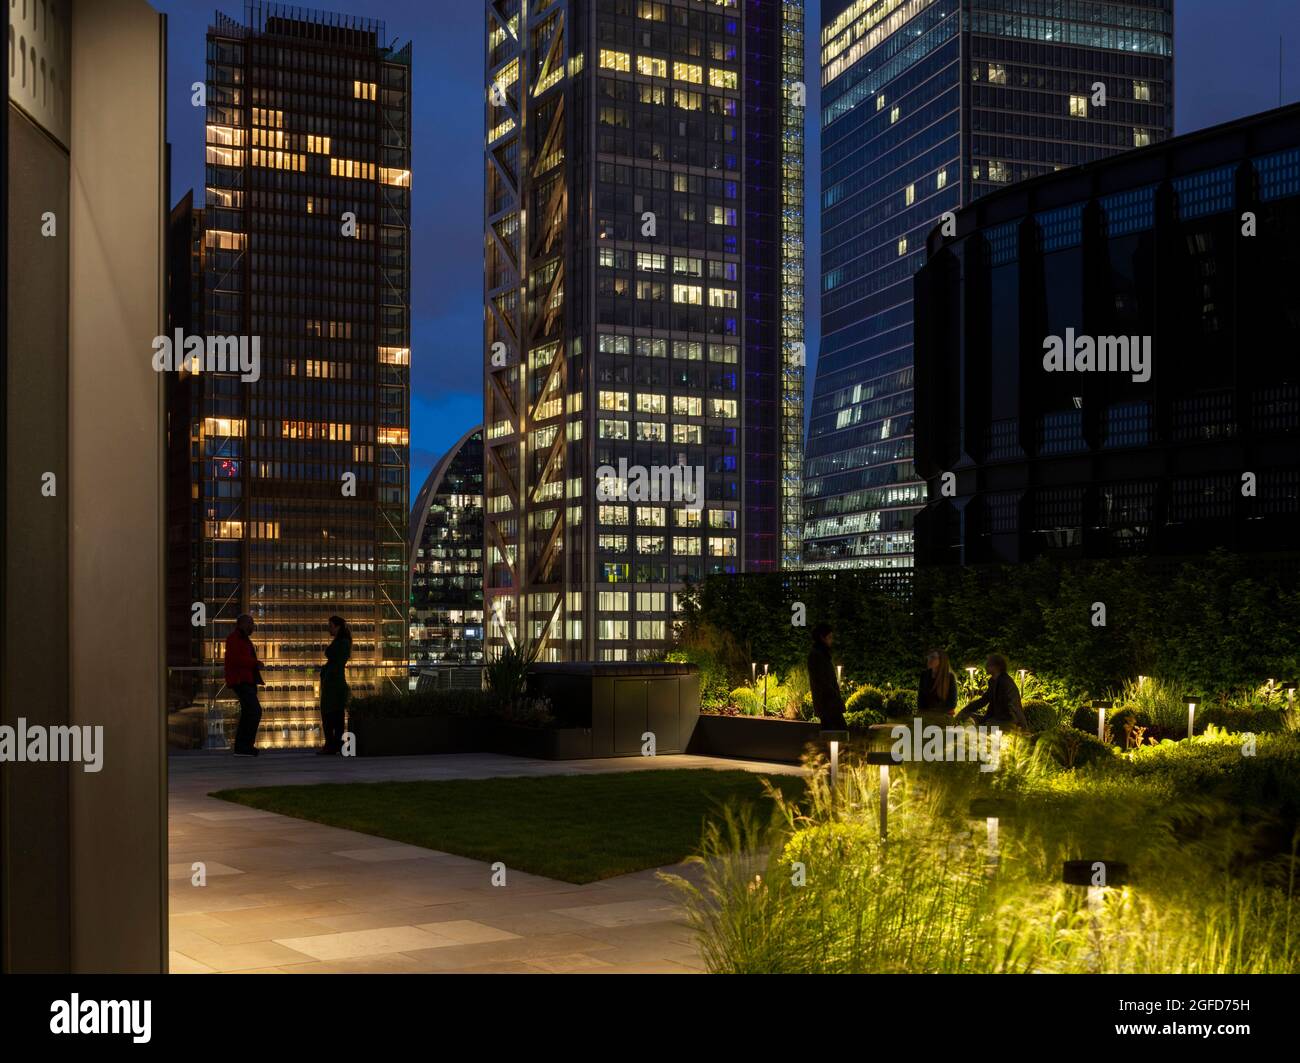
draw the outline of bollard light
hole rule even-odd
[[[1023,695],[1023,693],[1027,671],[1022,668],[1018,670],[1019,687]]]
[[[1093,700],[1092,705],[1097,711],[1097,738],[1102,741],[1105,741],[1105,721],[1107,711],[1113,707],[1113,702],[1109,700]]]
[[[842,687],[842,665],[836,665],[837,683],[837,687]]]
[[[763,705],[763,715],[767,716],[767,697],[768,675],[769,665],[764,663]]]
[[[757,666],[755,662],[751,662],[751,679],[752,685],[757,685],[756,674],[756,670]]]
[[[1194,723],[1195,711],[1199,700],[1197,695],[1189,694],[1185,696],[1185,700],[1188,710],[1188,731],[1187,736],[1189,740],[1194,737]]]
[[[1148,677],[1144,675],[1139,675],[1137,677],[1139,689],[1143,687],[1147,681]]]
[[[830,742],[830,783],[832,791],[835,790],[837,782],[839,751],[839,743],[837,739]]]
[[[879,768],[880,824],[880,836],[882,841],[887,841],[888,805],[888,799],[890,784],[890,765],[894,762],[892,753],[885,751],[874,751],[867,754],[867,764],[877,764]]]
[[[1295,680],[1288,681],[1283,684],[1283,689],[1286,695],[1287,709],[1289,713],[1293,713],[1295,709],[1295,705],[1297,684]]]

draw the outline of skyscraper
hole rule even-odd
[[[804,563],[810,567],[910,567],[913,559],[912,519],[927,497],[913,466],[912,277],[925,260],[925,239],[942,217],[997,187],[1166,139],[1173,129],[1172,0],[1128,0],[1122,3],[1062,2],[1058,0],[824,0],[822,10],[822,344],[813,397],[804,479]]]
[[[442,664],[483,665],[483,430],[479,425],[465,434],[437,463],[417,497],[411,516],[410,543],[411,600],[410,605],[410,655],[412,674],[427,666]]]
[[[258,626],[254,639],[267,666],[263,739],[274,746],[315,743],[315,680],[330,614],[343,615],[354,631],[352,683],[359,693],[387,682],[405,685],[406,651],[410,323],[411,47],[391,48],[383,22],[250,0],[242,24],[219,13],[207,36],[207,153],[203,202],[202,324],[210,365],[196,378],[190,430],[194,602],[205,606],[200,664],[215,667],[236,615],[251,612]],[[234,371],[211,371],[211,356],[236,340],[256,354]]]
[[[671,636],[676,589],[711,572],[772,571],[798,562],[803,372],[803,0],[563,0],[525,5],[516,0],[485,0],[487,34],[485,264],[486,608],[489,655],[512,643],[545,660],[627,660],[661,651]]]

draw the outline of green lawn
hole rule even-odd
[[[704,819],[730,801],[766,802],[759,776],[745,771],[682,769],[601,774],[412,782],[360,783],[265,787],[219,791],[211,796],[269,811],[490,862],[503,861],[507,867],[579,884],[678,862],[698,848]],[[801,776],[776,775],[770,780],[788,797],[800,797],[806,788]]]

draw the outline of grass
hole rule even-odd
[[[600,774],[410,782],[332,784],[265,787],[218,791],[211,796],[256,808],[490,862],[503,861],[508,868],[579,884],[679,862],[698,850],[705,820],[725,806],[749,804],[766,819],[774,807],[759,776],[743,771],[679,769]],[[785,775],[770,780],[788,801],[798,802],[807,788],[802,777]]]

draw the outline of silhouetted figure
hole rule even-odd
[[[958,717],[962,718],[973,717],[977,709],[988,707],[983,716],[976,718],[983,724],[1005,727],[1013,723],[1027,729],[1027,722],[1021,704],[1019,689],[1009,674],[1006,660],[1001,654],[991,654],[986,661],[986,668],[990,677],[986,692],[965,706]]]
[[[847,730],[844,713],[845,707],[831,653],[833,633],[829,625],[821,622],[812,631],[813,644],[807,660],[807,668],[814,711],[821,723],[822,730]]]
[[[352,645],[352,634],[346,622],[340,616],[331,616],[328,622],[332,640],[326,651],[326,663],[321,669],[321,699],[320,706],[324,746],[318,751],[318,755],[331,755],[341,752],[343,743],[345,711],[350,693],[350,689],[346,681],[346,666],[350,657]]]
[[[927,653],[926,666],[919,679],[917,703],[918,711],[943,712],[952,713],[957,707],[957,681],[952,672],[947,652],[935,649]]]
[[[252,616],[245,613],[237,617],[234,628],[226,639],[224,659],[225,682],[236,694],[240,703],[240,715],[234,743],[234,756],[257,756],[256,737],[263,711],[257,693],[257,686],[263,684],[261,665],[250,637],[255,625]]]

